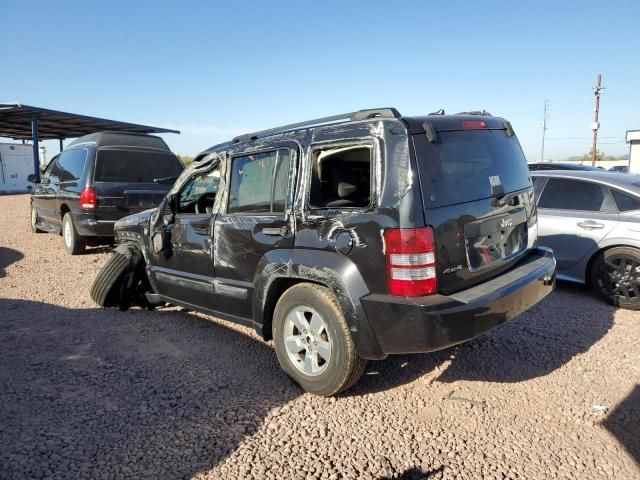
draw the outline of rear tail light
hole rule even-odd
[[[386,256],[388,290],[390,294],[401,296],[423,296],[432,294],[437,291],[436,264],[436,248],[433,229],[429,227],[422,228],[409,228],[389,229],[384,231],[385,248]]]
[[[95,189],[91,187],[87,187],[83,189],[83,190],[80,196],[80,208],[88,210],[95,210],[97,203],[97,199]]]

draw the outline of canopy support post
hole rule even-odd
[[[38,119],[36,115],[33,115],[31,124],[32,130],[33,155],[34,167],[34,172],[36,176],[37,181],[40,182],[40,171],[39,148],[38,123]]]
[[[63,150],[63,138],[59,138],[59,151],[62,152]]]

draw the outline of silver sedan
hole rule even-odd
[[[620,173],[589,171],[531,171],[537,201],[539,221],[538,225],[539,243],[553,249],[558,269],[558,279],[589,284],[609,302],[623,308],[640,309],[640,176]]]

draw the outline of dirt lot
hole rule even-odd
[[[303,394],[280,370],[273,350],[250,330],[172,308],[154,312],[135,310],[126,313],[96,309],[88,295],[90,283],[109,253],[102,248],[74,258],[65,254],[60,236],[29,233],[28,196],[0,197],[0,478],[324,478],[640,478],[640,313],[614,310],[580,287],[561,285],[555,293],[525,315],[468,344],[436,354],[401,356],[370,364],[367,373],[356,387],[334,400]],[[607,414],[591,413],[594,403],[610,407]]]

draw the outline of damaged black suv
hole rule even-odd
[[[363,373],[366,361],[394,354],[436,351],[470,339],[526,311],[553,290],[556,264],[551,251],[537,247],[537,217],[532,184],[522,150],[509,122],[482,112],[451,115],[437,114],[405,118],[392,108],[353,112],[244,135],[202,152],[182,174],[158,208],[124,218],[114,226],[119,246],[95,279],[91,298],[104,307],[178,305],[255,328],[265,339],[273,341],[278,360],[287,374],[305,390],[320,395],[333,395],[352,386]]]

